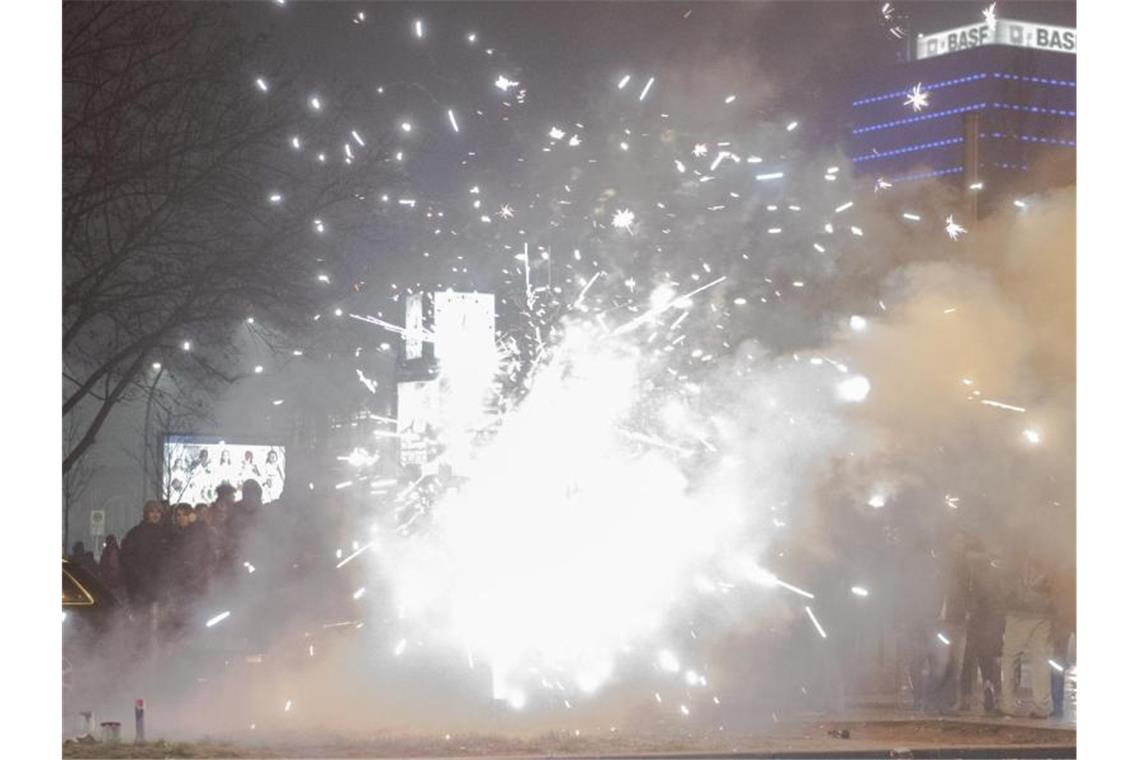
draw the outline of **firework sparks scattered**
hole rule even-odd
[[[638,98],[639,101],[644,101],[654,83],[655,79],[654,77],[650,77],[650,78],[646,83]]]
[[[205,624],[206,627],[209,628],[214,626],[224,620],[230,616],[230,611],[225,611],[209,619]]]
[[[921,110],[929,105],[928,101],[929,93],[923,90],[921,81],[911,89],[903,105],[909,106],[916,112]]]
[[[825,639],[827,638],[827,634],[809,606],[805,606],[804,609],[821,638]]]
[[[728,506],[708,514],[693,509],[685,494],[690,485],[685,467],[729,449],[700,415],[701,367],[714,367],[736,349],[729,316],[756,316],[778,303],[826,291],[818,269],[793,269],[794,281],[784,273],[754,289],[710,255],[707,262],[694,256],[692,269],[644,270],[615,266],[604,250],[573,249],[573,262],[558,249],[558,238],[535,238],[535,230],[570,228],[565,212],[583,208],[583,192],[599,199],[582,215],[595,231],[605,231],[608,216],[612,228],[630,235],[605,234],[604,246],[656,245],[651,236],[675,234],[686,221],[675,196],[640,197],[623,184],[603,184],[604,194],[586,186],[576,173],[551,188],[499,183],[489,177],[468,192],[461,190],[463,205],[459,215],[427,190],[415,190],[421,199],[399,198],[401,219],[428,219],[436,239],[461,238],[463,221],[478,219],[480,231],[503,234],[495,242],[504,277],[526,295],[526,338],[538,346],[528,355],[504,339],[486,362],[493,371],[513,372],[526,392],[522,401],[485,393],[504,409],[493,428],[479,429],[492,442],[476,451],[478,468],[470,482],[429,507],[410,508],[427,487],[423,476],[408,487],[368,472],[381,458],[377,451],[358,445],[337,459],[355,470],[335,490],[366,486],[402,508],[398,530],[381,529],[345,557],[338,549],[336,568],[341,568],[370,549],[390,581],[404,627],[391,651],[394,657],[405,655],[411,640],[417,657],[431,646],[463,644],[465,661],[486,663],[495,673],[494,696],[518,710],[527,704],[531,672],[564,679],[589,694],[610,679],[627,641],[639,642],[642,663],[672,675],[680,674],[691,653],[662,638],[657,628],[673,607],[678,588],[696,588],[705,594],[724,594],[742,580],[752,580],[751,592],[775,587],[812,601],[816,595],[782,580],[753,562],[736,576],[717,577],[708,558],[740,530],[740,517]],[[749,165],[764,163],[761,152],[795,179],[803,176],[783,145],[757,144],[711,131],[678,131],[669,151],[654,158],[673,183],[707,195],[700,198],[701,220],[726,217],[748,201],[746,193],[728,183],[753,173]],[[843,233],[862,238],[863,227],[844,223],[827,247],[800,236],[804,231],[819,239],[836,231],[827,214],[847,214],[843,221],[863,223],[864,204],[848,200],[836,205],[851,189],[846,172],[833,165],[821,177],[813,167],[810,177],[829,193],[814,207],[825,217],[797,222],[801,206],[768,204],[769,217],[754,228],[776,237],[763,239],[768,248],[782,242],[836,257],[865,246]],[[563,114],[527,127],[526,135],[543,150],[598,163],[590,152],[594,145],[621,146],[620,161],[648,156],[656,136],[631,125],[603,132],[583,116],[579,122]],[[461,134],[455,111],[465,114],[464,134],[453,143],[473,139],[478,118],[490,118],[496,106],[513,117],[526,95],[518,82],[499,72],[493,86],[508,97],[484,91],[487,104],[438,99],[427,114],[411,109],[390,116],[401,142],[430,141],[442,109],[453,134]],[[835,360],[811,357],[812,372],[835,373],[820,381],[822,408],[867,401],[872,381]],[[375,316],[349,316],[405,338],[434,343],[435,337],[419,329],[403,328]],[[424,258],[446,259],[456,275],[467,272],[464,256],[425,244]],[[864,348],[887,331],[887,316],[868,335],[850,336],[832,314],[832,329]],[[886,480],[875,483],[866,504],[876,511],[898,496]],[[600,89],[629,106],[630,73],[615,81],[608,78]],[[344,126],[325,144],[323,136],[303,130],[306,148],[331,150],[344,139]],[[289,188],[290,202],[263,187],[274,214],[285,214],[302,197]],[[880,13],[892,36],[902,36],[903,16],[888,2]],[[920,83],[910,90],[904,105],[918,112],[930,105]],[[799,121],[776,121],[779,142],[793,142]],[[519,529],[534,539],[535,547],[506,545],[503,536]],[[418,438],[397,430],[372,430],[364,440]],[[790,524],[782,509],[764,518],[764,532]],[[655,395],[671,397],[647,414],[629,412]],[[855,313],[845,321],[852,333],[867,333],[869,320]],[[348,280],[337,268],[336,286],[325,273],[315,276],[329,294]],[[694,296],[725,281],[730,284],[717,297],[694,303]],[[418,283],[392,283],[392,298],[427,287]],[[458,425],[445,426],[440,440],[457,449]],[[356,379],[374,395],[380,383],[356,368]],[[650,548],[635,545],[650,524],[659,540]],[[668,360],[674,362],[665,372],[644,376],[643,366]],[[686,686],[708,685],[698,670],[684,670]],[[551,547],[583,561],[550,564]],[[576,129],[565,145],[582,146],[581,133],[589,137],[587,148],[571,153],[557,145]],[[697,159],[716,153],[711,162],[681,161],[685,145],[696,139],[689,152]],[[361,586],[350,596],[365,603],[381,595]],[[685,705],[670,697],[667,709],[689,716],[692,696]],[[546,450],[535,454],[534,440],[548,441],[551,429],[562,431]],[[829,637],[810,606],[804,612],[822,639]],[[945,229],[952,241],[967,231],[949,217]],[[758,183],[783,179],[783,170],[752,175]],[[1020,436],[1033,446],[1042,442],[1038,430],[1024,429]],[[414,19],[411,33],[416,40],[425,40],[424,20]],[[732,105],[738,95],[715,89],[710,96]],[[1021,413],[1026,409],[986,399],[984,405]],[[486,67],[476,72],[483,91],[494,71]],[[629,490],[632,480],[649,484],[650,496]],[[656,80],[647,78],[637,100],[646,101]],[[441,371],[451,382],[462,373],[442,362]],[[461,275],[438,284],[440,290],[460,287]],[[341,226],[338,216],[321,211],[332,223],[329,240]],[[586,463],[569,474],[557,462],[582,461]],[[849,594],[863,599],[870,595],[865,586],[853,585]],[[482,148],[472,143],[464,161],[474,163]],[[873,184],[876,194],[893,186],[881,176]],[[756,262],[757,251],[742,251],[738,262]],[[314,95],[307,101],[311,111],[322,112],[322,101]],[[546,203],[560,210],[548,220],[540,215]],[[300,133],[287,141],[295,152],[303,147]],[[789,425],[804,417],[799,410],[788,409]],[[366,146],[360,133],[349,131],[357,149]],[[688,278],[701,286],[678,296]],[[227,610],[206,622],[210,628],[230,615]],[[370,344],[365,351],[393,349],[386,342]],[[902,212],[905,222],[922,222],[920,214]],[[344,141],[345,159],[355,159],[352,144]],[[989,5],[984,17],[994,24],[996,5]],[[533,162],[532,154],[519,151],[518,163]],[[802,218],[810,215],[814,206],[804,198]],[[905,225],[909,235],[921,232],[925,225]],[[265,79],[254,79],[259,91],[270,92]],[[324,221],[313,219],[313,230],[325,233]],[[945,505],[957,510],[957,497],[946,496]],[[417,624],[441,618],[439,629]],[[781,190],[772,185],[756,189],[757,194]],[[523,615],[518,609],[519,599],[531,602]],[[450,219],[466,213],[449,229],[443,209]],[[889,384],[878,385],[885,405]],[[375,205],[385,213],[396,213],[396,207]],[[520,481],[504,493],[501,482]],[[388,194],[367,199],[388,204]],[[334,304],[326,302],[320,310],[326,317]],[[578,703],[558,695],[567,709]],[[781,603],[799,602],[780,592]],[[667,87],[655,101],[675,94]],[[465,35],[470,46],[478,39],[473,32]],[[394,419],[374,416],[372,420],[396,423]],[[615,197],[633,207],[617,207]],[[414,535],[417,542],[394,540]],[[870,226],[873,239],[881,227]],[[353,23],[364,23],[363,11]]]
[[[519,82],[511,80],[504,75],[500,74],[494,83],[496,87],[504,92],[507,92],[519,86]]]
[[[1026,412],[1026,408],[988,399],[984,399],[980,401],[982,404],[1009,411],[1021,413]]]
[[[959,235],[968,232],[965,228],[955,222],[952,215],[947,216],[945,230],[951,240],[957,240]]]
[[[616,228],[625,230],[632,233],[632,226],[635,220],[635,216],[633,212],[627,209],[623,209],[615,213],[611,224]]]

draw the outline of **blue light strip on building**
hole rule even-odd
[[[1037,113],[1042,113],[1076,118],[1076,111],[1061,110],[1027,106],[1016,104],[994,103],[978,103],[965,106],[903,119],[895,120],[853,129],[851,133],[853,135],[940,118],[971,111],[978,111],[989,108],[1009,109]]]
[[[991,74],[994,78],[1015,80],[1020,81],[1026,81],[1035,83],[1074,88],[1077,86],[1075,81],[1051,79],[1047,78],[1019,76],[1014,74],[1000,73]]]
[[[907,146],[887,151],[865,154],[852,158],[851,163],[860,163],[920,151],[948,146],[962,143],[965,138],[959,137]],[[1000,138],[1005,137],[1027,142],[1032,142],[1065,146],[1076,148],[1076,141],[1023,135],[1004,134],[1000,132],[992,133],[981,133],[980,138]]]
[[[962,107],[891,121],[859,128],[852,130],[852,134],[861,134],[867,132],[935,119],[957,114],[983,109],[988,104],[982,103],[977,103]]]
[[[999,73],[980,73],[933,83],[926,86],[925,90],[933,90],[988,78],[1002,79],[1073,88],[1077,85],[1075,81],[1037,77],[1021,76],[1014,74],[997,72]],[[904,97],[909,94],[910,89],[904,89],[853,101],[851,106],[855,107],[897,98]]]
[[[984,79],[991,75],[983,73],[932,83],[925,86],[925,90],[933,90],[977,80]],[[906,96],[910,93],[910,89],[906,89],[866,98],[854,101],[851,106],[858,106]]]
[[[1036,136],[1005,134],[999,132],[995,132],[988,135],[988,137],[998,138],[1006,137],[1028,142],[1034,142],[1061,145],[1075,148],[1077,143],[1073,140],[1068,140]],[[985,133],[981,137],[987,137]]]
[[[1075,118],[1076,114],[1074,111],[1059,109],[1054,109],[1032,106],[1027,106],[1016,104],[1010,104],[997,103],[989,105],[995,108],[1007,109],[1037,113],[1045,113],[1053,115],[1066,116]]]
[[[852,163],[859,163],[865,161],[884,158],[934,148],[943,147],[949,145],[959,144],[963,142],[963,137],[959,137],[908,146],[892,150],[875,153],[865,154],[851,159]]]
[[[962,166],[956,166],[913,175],[902,176],[890,178],[890,182],[895,183],[918,180],[963,173],[964,170]],[[1002,162],[984,165],[988,167],[1024,171],[1029,171],[1029,166],[1022,164],[1014,164]]]

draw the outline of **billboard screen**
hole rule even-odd
[[[400,437],[400,465],[413,464],[423,466],[429,463],[428,448],[434,441],[440,425],[440,384],[437,380],[402,382],[397,384],[397,427]]]
[[[272,502],[280,497],[284,487],[286,467],[286,455],[284,446],[260,443],[255,444],[234,442],[216,437],[189,435],[166,435],[163,441],[163,496],[171,503],[212,503],[216,498],[216,487],[223,483],[231,483],[240,492],[243,482],[252,479],[261,485],[263,502]]]

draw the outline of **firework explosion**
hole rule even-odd
[[[680,718],[721,702],[701,649],[767,603],[793,611],[796,630],[832,644],[831,610],[810,583],[769,570],[769,547],[809,501],[827,463],[845,457],[876,462],[880,452],[857,423],[867,406],[880,409],[907,395],[874,373],[886,364],[870,342],[900,336],[876,281],[856,296],[862,316],[820,305],[842,287],[843,258],[863,255],[877,239],[954,240],[967,231],[941,205],[894,215],[902,233],[864,215],[865,196],[833,157],[819,160],[800,148],[794,113],[758,126],[736,115],[746,97],[722,83],[699,120],[662,72],[625,72],[598,84],[588,111],[527,121],[527,78],[481,30],[446,40],[425,16],[409,25],[408,46],[469,46],[485,88],[466,103],[442,95],[417,111],[402,101],[386,135],[372,135],[360,126],[343,135],[343,161],[372,141],[391,146],[385,161],[411,167],[432,140],[464,141],[462,192],[438,197],[395,189],[363,200],[371,209],[406,214],[410,250],[423,251],[423,266],[410,281],[375,284],[358,296],[343,292],[335,313],[369,324],[377,343],[394,335],[431,343],[442,337],[386,321],[375,306],[428,290],[494,290],[500,299],[500,331],[491,347],[439,356],[440,379],[449,392],[433,455],[469,462],[465,478],[442,493],[426,493],[427,480],[382,483],[352,549],[336,556],[335,569],[363,566],[371,582],[351,595],[385,625],[374,646],[392,660],[440,663],[470,676],[493,699],[516,709],[570,708],[608,688],[633,683]],[[907,475],[886,466],[859,481],[855,503],[883,511],[908,486]],[[337,456],[352,469],[337,490],[375,485],[379,449],[357,446]],[[475,131],[498,146],[523,144],[511,167],[478,164]],[[299,130],[281,149],[323,163],[341,147],[316,143]],[[301,97],[315,115],[344,105],[281,90],[258,76],[254,97]],[[1022,416],[1027,408],[988,399],[970,382],[967,401]],[[884,593],[852,576],[840,584],[851,597],[873,600]],[[1019,443],[1045,447],[1050,438],[1022,421]],[[929,96],[919,83],[899,110],[922,110]],[[887,3],[881,14],[892,35],[900,36],[904,19]],[[355,367],[354,378],[373,395],[378,386],[367,368]],[[377,438],[395,437],[389,419],[372,416]],[[345,10],[345,27],[368,27],[367,15]],[[313,235],[335,234],[335,224],[314,218]],[[943,320],[960,307],[947,301],[931,312]],[[894,184],[879,177],[872,194],[889,196]],[[228,611],[209,617],[207,627],[224,629]],[[947,493],[938,506],[956,511],[960,497]],[[961,398],[960,373],[945,394]],[[266,187],[269,203],[282,204],[283,194]],[[377,87],[388,98],[396,85]]]

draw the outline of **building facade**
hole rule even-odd
[[[1076,115],[1076,30],[1001,19],[914,38],[906,60],[866,78],[866,91],[857,94],[851,104],[847,135],[847,154],[861,176],[881,177],[894,184],[942,178],[965,186],[981,181],[991,197],[1012,193],[1028,193],[1075,181]],[[913,103],[916,85],[921,100]]]

